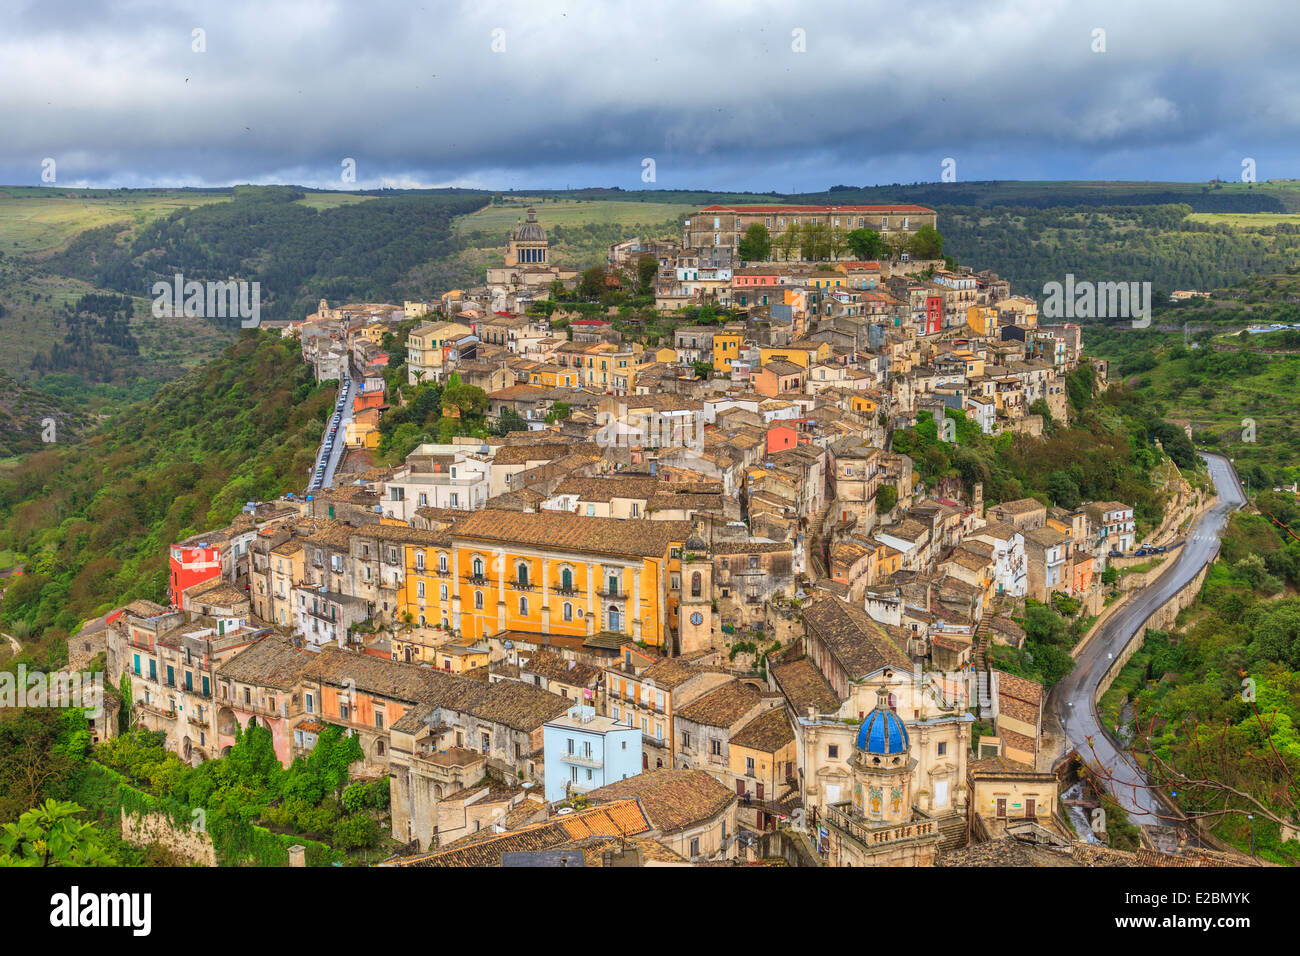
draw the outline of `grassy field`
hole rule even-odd
[[[366,201],[376,197],[336,192],[326,192],[324,193],[307,193],[304,198],[296,201],[300,204],[318,210],[324,210]]]
[[[45,252],[62,247],[77,234],[85,230],[121,222],[134,228],[177,210],[230,199],[221,194],[150,191],[83,196],[74,190],[55,193],[47,191],[35,196],[28,191],[8,189],[0,191],[0,250],[8,254],[28,254]]]
[[[514,225],[526,216],[526,210],[531,206],[536,209],[539,222],[548,230],[556,226],[568,228],[592,224],[624,226],[651,225],[657,226],[669,220],[698,210],[698,206],[679,203],[568,200],[546,201],[537,197],[521,197],[496,204],[457,220],[456,233],[462,236],[477,232],[499,237],[503,244]]]
[[[0,251],[10,254],[37,254],[60,248],[81,231],[120,222],[130,229],[180,210],[230,200],[230,194],[160,190],[131,192],[70,190],[66,191],[8,188],[0,191]],[[314,209],[323,210],[365,201],[373,197],[338,192],[309,193],[299,202]]]
[[[1300,225],[1300,214],[1290,213],[1193,213],[1188,217],[1192,221],[1215,225],[1225,225],[1244,231],[1256,231],[1261,228],[1283,224]]]

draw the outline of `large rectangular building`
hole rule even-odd
[[[746,230],[753,224],[764,225],[774,242],[787,230],[808,224],[823,225],[847,233],[860,228],[872,229],[884,236],[899,232],[914,233],[923,225],[936,226],[937,214],[932,208],[906,205],[713,205],[705,207],[689,217],[684,223],[683,246],[704,254],[730,255],[738,259],[737,247]],[[845,249],[842,258],[853,259],[853,251]]]

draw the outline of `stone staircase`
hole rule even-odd
[[[987,673],[990,667],[990,639],[988,631],[987,622],[990,616],[996,611],[991,607],[981,618],[972,634],[972,661],[976,673]]]
[[[967,821],[962,815],[953,814],[936,820],[941,837],[938,847],[938,852],[942,853],[963,847],[967,844]]]
[[[814,580],[829,577],[829,572],[824,559],[821,544],[825,524],[832,505],[828,503],[809,520],[806,532],[805,539],[810,575]]]

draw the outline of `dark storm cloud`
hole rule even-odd
[[[1260,178],[1297,176],[1300,76],[1290,49],[1288,2],[1219,5],[1034,2],[872,4],[826,0],[814,6],[753,2],[556,3],[271,3],[234,1],[186,6],[123,0],[106,3],[36,2],[5,7],[0,51],[0,181],[37,184],[44,157],[56,160],[59,183],[134,186],[281,181],[340,188],[343,160],[355,159],[358,185],[642,186],[642,159],[656,160],[656,185],[789,190],[849,183],[937,181],[944,157],[956,159],[958,178],[1237,178],[1243,156],[1257,159]],[[1093,52],[1097,28],[1105,30],[1105,52]],[[197,29],[207,51],[193,51]]]

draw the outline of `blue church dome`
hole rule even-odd
[[[856,744],[858,750],[874,755],[886,755],[907,754],[909,750],[909,738],[903,721],[891,710],[884,706],[878,706],[865,717],[858,734]]]

